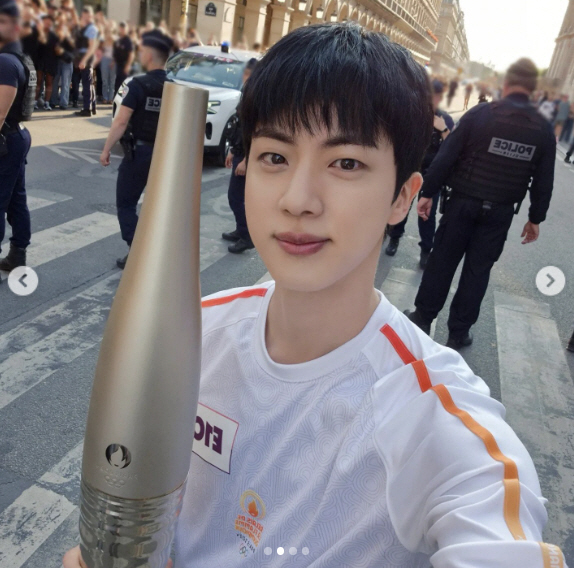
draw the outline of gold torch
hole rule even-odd
[[[84,445],[81,487],[80,543],[82,558],[90,568],[165,568],[169,556],[189,470],[199,389],[201,341],[199,246],[200,194],[204,136],[208,91],[165,82],[159,124],[142,212],[126,266],[109,315],[99,355],[90,402]]]

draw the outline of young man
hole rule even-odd
[[[372,287],[386,226],[403,219],[423,180],[417,171],[432,130],[432,108],[426,73],[402,47],[353,23],[300,27],[273,46],[258,65],[245,87],[242,111],[247,166],[246,209],[251,236],[275,281],[255,287],[225,291],[204,299],[202,379],[193,456],[176,539],[177,568],[216,567],[387,568],[547,568],[564,565],[561,550],[538,542],[547,517],[536,474],[529,454],[503,419],[504,410],[456,352],[435,344]],[[72,549],[63,560],[65,568],[79,567],[79,549]]]
[[[74,114],[84,117],[89,117],[96,114],[96,109],[95,90],[93,84],[93,68],[94,58],[98,45],[98,39],[99,33],[97,28],[94,24],[94,14],[92,6],[86,6],[82,9],[81,22],[76,41],[79,75],[81,81],[82,87],[83,109]]]

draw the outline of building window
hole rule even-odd
[[[245,30],[244,29],[245,18],[240,16],[238,19],[238,29],[241,31]]]

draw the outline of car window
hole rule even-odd
[[[245,63],[240,61],[224,57],[190,52],[180,52],[170,59],[166,65],[166,69],[168,73],[168,78],[197,83],[214,87],[225,87],[240,90],[242,83],[242,76]]]

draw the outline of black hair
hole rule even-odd
[[[397,168],[395,198],[412,173],[419,170],[424,153],[429,144],[433,126],[433,112],[431,92],[428,76],[422,66],[416,63],[408,51],[382,34],[369,31],[354,22],[310,25],[298,28],[277,42],[258,63],[244,89],[240,111],[244,136],[244,145],[248,156],[252,140],[261,125],[275,125],[294,133],[303,128],[310,132],[319,124],[330,130],[335,118],[341,134],[361,145],[375,147],[383,140],[392,144]]]
[[[257,65],[258,61],[257,58],[252,58],[250,59],[249,59],[245,67],[245,70],[248,70],[253,71]]]

